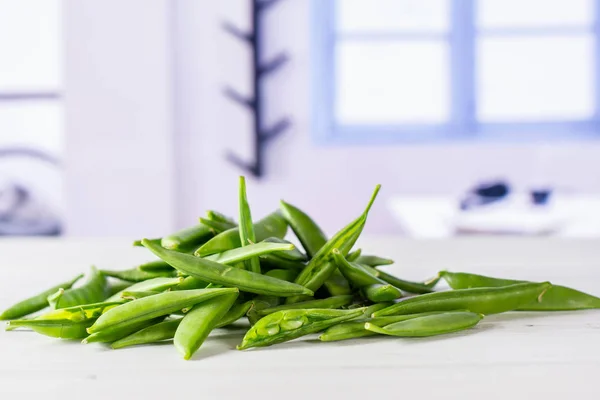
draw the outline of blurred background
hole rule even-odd
[[[362,211],[375,184],[384,185],[365,231],[371,234],[394,234],[422,238],[480,234],[600,237],[600,3],[595,0],[37,0],[0,0],[0,236],[43,235],[155,237],[194,223],[209,207],[231,215],[237,215],[237,175],[248,175],[248,197],[256,218],[275,209],[281,197],[307,211],[331,234]]]

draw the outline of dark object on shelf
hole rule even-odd
[[[245,42],[251,47],[252,61],[252,95],[248,98],[228,86],[224,90],[224,94],[232,100],[249,109],[254,118],[253,130],[254,140],[254,161],[246,162],[230,151],[226,155],[228,160],[242,169],[256,177],[261,177],[264,173],[264,150],[269,141],[273,139],[289,127],[290,123],[289,119],[284,117],[268,128],[264,124],[264,96],[261,83],[263,78],[279,69],[289,59],[285,53],[280,53],[271,60],[263,62],[262,33],[263,26],[262,22],[263,12],[279,0],[251,0],[251,26],[249,32],[244,32],[227,22],[223,24],[223,28],[235,37]]]
[[[502,200],[510,194],[510,187],[506,182],[498,181],[496,182],[492,182],[481,184],[473,189],[461,200],[460,207],[461,210],[467,210],[486,205]]]
[[[549,201],[552,193],[552,189],[533,189],[535,190],[531,190],[530,194],[532,203],[539,206],[548,204]]]

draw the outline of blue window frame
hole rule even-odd
[[[540,17],[534,13],[539,20],[527,21],[526,15],[511,21],[510,0],[396,0],[393,7],[403,2],[421,5],[428,2],[443,9],[432,17],[435,21],[423,28],[384,16],[380,25],[376,17],[359,15],[387,0],[369,1],[350,0],[357,7],[354,26],[344,26],[344,0],[313,0],[313,130],[318,143],[359,144],[382,144],[462,140],[539,141],[600,138],[600,81],[598,70],[600,55],[600,7],[597,0],[577,0],[575,10],[563,16],[559,7],[573,7],[573,0],[553,0],[556,10]],[[414,108],[416,118],[408,115],[395,119],[395,100],[405,108]],[[401,55],[391,56],[396,49],[405,55],[404,61],[410,64],[411,53],[420,61],[404,69],[414,75],[402,76],[404,65]],[[529,9],[540,6],[540,0],[521,0],[519,7],[529,1]],[[394,97],[401,84],[412,86],[402,95]],[[430,84],[432,80],[442,82],[443,91]],[[420,83],[426,86],[425,94],[415,91]],[[429,101],[436,106],[422,113]],[[414,96],[421,109],[410,104]],[[444,70],[439,69],[439,60],[443,60]],[[561,57],[565,60],[565,65],[555,61]],[[550,87],[553,82],[560,82],[556,88]],[[384,99],[378,104],[378,94]]]

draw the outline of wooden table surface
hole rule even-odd
[[[487,317],[479,326],[466,332],[426,339],[370,338],[333,343],[319,343],[314,336],[268,348],[241,352],[234,349],[241,339],[244,330],[220,330],[214,333],[191,361],[184,362],[171,344],[112,351],[99,344],[86,345],[53,339],[28,332],[0,332],[0,399],[23,398],[36,394],[45,399],[110,399],[265,398],[290,399],[406,398],[519,399],[600,399],[600,310],[566,313],[511,313]],[[551,281],[600,295],[600,242],[589,240],[494,238],[475,238],[414,241],[391,237],[367,237],[359,245],[366,251],[398,260],[389,270],[406,279],[425,279],[442,269],[467,271],[513,278]],[[3,239],[0,243],[0,308],[68,278],[94,264],[105,269],[125,268],[150,258],[144,249],[130,248],[128,239]]]

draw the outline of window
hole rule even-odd
[[[600,53],[597,0],[314,0],[314,116],[318,138],[322,141],[369,143],[490,138],[517,140],[585,137],[600,138],[598,122],[600,91],[596,65]]]
[[[60,7],[61,0],[0,0],[0,235],[20,234],[54,234],[61,230],[57,215],[62,202],[61,175],[58,164],[62,151],[62,105],[60,99],[61,82],[60,63],[61,48]]]

